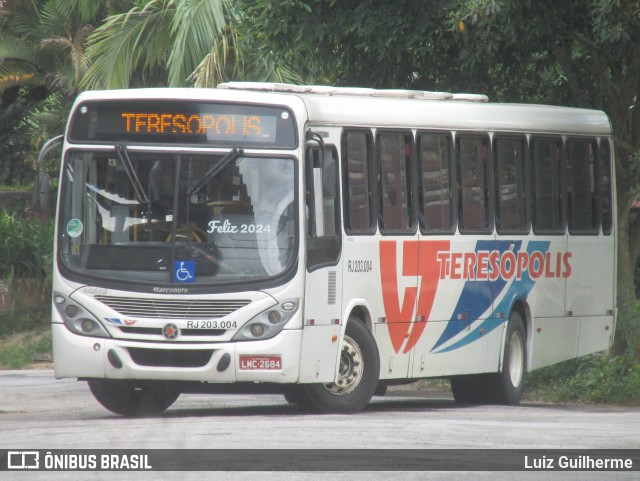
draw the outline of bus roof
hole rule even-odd
[[[274,105],[279,104],[288,105],[300,116],[305,109],[309,124],[318,125],[436,130],[437,129],[474,131],[553,133],[596,135],[611,135],[610,119],[601,111],[569,107],[529,104],[490,103],[485,95],[403,90],[391,90],[350,87],[310,86],[253,82],[232,82],[219,85],[217,89],[172,88],[138,89],[83,92],[75,102],[92,99],[176,99],[200,101],[233,101]]]
[[[294,95],[301,97],[307,109],[309,122],[315,124],[393,128],[409,128],[492,131],[558,133],[600,135],[611,135],[611,126],[607,115],[601,111],[568,107],[528,104],[489,103],[487,95],[475,94],[386,89],[380,89],[254,82],[230,82],[218,85],[219,89],[254,91]]]

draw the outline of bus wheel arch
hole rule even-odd
[[[527,369],[527,316],[528,308],[525,302],[515,302],[511,309],[506,327],[504,341],[500,356],[500,367],[498,372],[457,376],[451,377],[451,387],[455,401],[462,404],[492,404],[517,405],[520,401],[524,388]]]
[[[353,321],[360,322],[364,324],[370,331],[373,331],[373,325],[369,311],[365,306],[359,305],[355,305],[351,310],[347,318],[347,323]]]
[[[510,313],[516,311],[521,316],[523,323],[526,335],[528,340],[532,327],[532,320],[530,307],[525,299],[516,299],[513,304]]]

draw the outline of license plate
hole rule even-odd
[[[239,370],[278,370],[282,369],[281,356],[264,356],[242,355],[240,357],[240,363]]]

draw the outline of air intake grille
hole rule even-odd
[[[178,350],[174,349],[170,350],[139,348],[127,348],[133,361],[138,365],[152,367],[179,367],[185,368],[204,367],[209,361],[214,351],[212,350]]]
[[[249,304],[250,300],[169,300],[129,298],[106,296],[95,296],[95,299],[110,307],[122,315],[136,317],[162,319],[207,319],[224,317]]]
[[[328,297],[327,301],[329,305],[335,305],[336,301],[336,289],[337,285],[336,280],[336,271],[328,271]]]

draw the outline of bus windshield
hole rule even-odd
[[[119,283],[128,282],[158,285],[173,284],[227,284],[268,278],[282,274],[294,263],[298,244],[296,218],[295,160],[287,157],[251,157],[238,150],[220,154],[199,154],[146,152],[118,146],[115,151],[70,151],[62,177],[58,250],[61,265],[78,276],[89,276]]]

